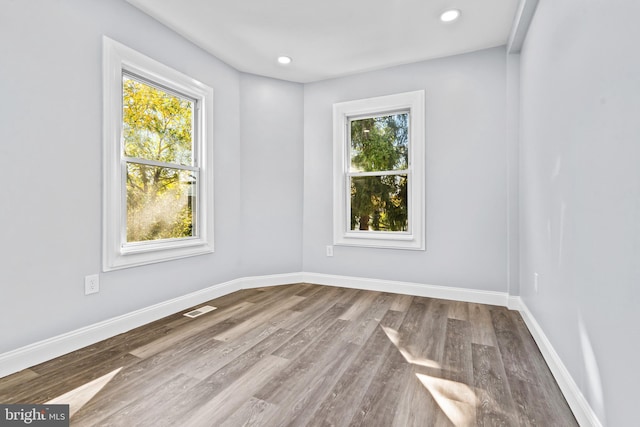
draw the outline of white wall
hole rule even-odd
[[[507,292],[507,239],[506,212],[507,208],[506,93],[506,59],[504,47],[403,66],[305,85],[304,128],[304,271],[403,281],[428,284]],[[325,246],[332,243],[332,103],[416,90],[426,90],[426,251],[414,251],[345,247],[334,247],[334,257],[325,257]]]
[[[241,74],[240,115],[241,119],[242,197],[242,274],[246,276],[298,272],[302,270],[303,148],[303,85],[246,74]]]
[[[302,271],[302,242],[303,92],[302,85],[242,74],[198,48],[123,1],[96,2],[83,0],[35,1],[4,3],[0,20],[0,126],[0,167],[6,179],[0,188],[2,236],[0,256],[0,353],[239,277]],[[84,275],[97,273],[101,266],[102,130],[102,35],[108,36],[214,87],[215,254],[101,274],[101,292],[95,295],[84,296]],[[36,314],[25,318],[25,311],[31,310]]]
[[[571,0],[541,1],[519,60],[498,48],[305,85],[295,84],[239,73],[122,1],[3,1],[0,23],[0,166],[4,179],[0,191],[0,353],[238,277],[302,271],[395,280],[520,294],[601,420],[611,426],[626,425],[635,418],[634,404],[640,377],[637,370],[640,281],[640,143],[640,65],[635,44],[640,34],[634,18],[640,14],[640,5],[624,0]],[[101,293],[84,296],[83,277],[99,271],[101,258],[102,98],[101,38],[104,34],[206,83],[215,89],[215,254],[101,274]],[[325,246],[332,244],[332,103],[420,89],[427,90],[427,251],[412,251],[335,247],[332,259],[325,256]],[[520,87],[520,116],[513,113]],[[520,126],[520,147],[513,144]]]
[[[520,279],[520,268],[519,215],[519,151],[520,87],[520,54],[507,54],[506,73],[506,138],[507,144],[506,151],[507,175],[506,179],[507,191],[507,203],[506,207],[507,223],[507,291],[510,296],[516,296],[520,295],[519,283]]]
[[[0,187],[0,224],[4,225],[0,263],[0,287],[1,353],[222,282],[244,276],[310,271],[500,291],[507,290],[505,110],[505,53],[500,48],[439,60],[414,64],[306,86],[240,73],[209,55],[123,1],[98,2],[37,0],[5,3],[0,18],[0,128],[2,132],[0,160],[6,184]],[[212,86],[215,92],[214,119],[216,250],[214,254],[101,274],[101,292],[87,297],[83,293],[83,276],[99,272],[101,255],[102,129],[102,35],[108,36]],[[427,252],[336,248],[334,258],[324,258],[324,246],[331,243],[331,109],[334,102],[425,88],[427,95]],[[38,315],[24,318],[25,309],[33,310]],[[19,328],[6,328],[18,320]]]
[[[242,238],[242,159],[240,133],[240,74],[123,1],[49,0],[3,1],[0,16],[0,169],[4,178],[0,188],[2,236],[0,254],[0,353],[241,276],[241,255],[246,243]],[[95,295],[84,296],[84,275],[99,272],[101,265],[102,123],[102,38],[104,34],[214,87],[215,193],[215,254],[101,274],[101,292]],[[293,258],[279,268],[300,264],[299,258]],[[250,200],[254,200],[250,186],[246,191]]]
[[[521,156],[520,185],[521,295],[603,424],[611,426],[637,425],[637,403],[640,375],[637,366],[640,344],[640,60],[638,53],[640,3],[622,0],[548,0],[540,2],[521,55]],[[535,272],[539,275],[537,293],[534,284]]]

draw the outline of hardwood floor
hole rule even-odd
[[[71,424],[81,426],[509,426],[576,426],[576,421],[519,314],[502,307],[305,284],[240,291],[208,302],[218,309],[191,320],[180,313],[0,379],[0,403],[67,403],[71,405]]]

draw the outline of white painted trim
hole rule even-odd
[[[511,54],[520,52],[525,40],[529,28],[537,7],[539,0],[520,0],[519,8],[516,13],[511,32],[507,45],[507,53]]]
[[[202,303],[236,291],[242,289],[242,278],[217,285],[119,316],[19,348],[0,355],[0,377],[16,372],[114,336]]]
[[[296,283],[306,283],[394,293],[469,302],[506,306],[510,309],[519,310],[577,420],[581,426],[603,427],[599,420],[551,344],[544,332],[520,297],[510,296],[503,292],[487,291],[404,282],[304,272],[281,274],[240,278],[222,283],[179,297],[41,341],[0,355],[0,378],[5,376],[95,343],[205,302],[242,289],[268,287]]]
[[[0,355],[0,378],[111,337],[227,294],[243,289],[266,287],[297,283],[307,283],[395,293],[497,305],[506,305],[507,297],[505,293],[485,291],[374,279],[301,272],[299,273],[279,274],[241,278],[222,283],[179,297],[97,323],[19,348]]]
[[[201,290],[97,323],[47,339],[4,353],[0,355],[0,378],[95,343],[195,306],[211,300],[242,289],[256,288],[298,283],[304,282],[302,273],[294,273],[241,278],[218,284]]]
[[[439,286],[415,283],[366,278],[333,275],[314,273],[302,273],[306,284],[307,283],[343,287],[367,290],[387,292],[417,296],[487,304],[505,306],[507,305],[507,294],[503,292],[487,291],[469,289],[463,288]]]
[[[283,285],[299,283],[305,282],[303,273],[289,273],[287,274],[280,274],[261,276],[246,277],[241,279],[242,289],[250,289]]]
[[[513,310],[520,311],[521,305],[521,300],[519,296],[508,296],[507,305],[506,305],[508,309]]]
[[[580,426],[602,427],[602,424],[575,382],[573,378],[557,353],[541,327],[520,297],[511,297],[510,301],[520,311],[521,315],[538,346],[543,356]]]
[[[333,104],[333,226],[334,245],[415,250],[425,250],[425,167],[426,161],[425,134],[425,90],[416,91],[337,103]],[[361,231],[350,231],[348,196],[350,192],[348,182],[349,168],[349,141],[348,124],[351,118],[371,117],[395,111],[406,111],[410,111],[409,130],[410,139],[409,152],[409,163],[407,171],[393,171],[394,174],[404,172],[409,176],[409,233]]]
[[[165,65],[103,35],[103,250],[103,272],[214,252],[213,239],[214,235],[213,182],[213,89],[181,72]],[[198,236],[193,238],[163,240],[151,242],[139,242],[135,245],[126,245],[125,219],[126,196],[124,188],[125,164],[121,147],[122,109],[122,74],[124,70],[196,100],[194,115],[194,145],[194,169],[198,170],[197,221]]]

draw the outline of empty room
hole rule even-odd
[[[323,2],[272,0],[0,0],[0,141],[2,246],[0,254],[0,426],[540,426],[638,426],[640,330],[640,59],[638,51],[640,3],[629,0],[327,0]]]

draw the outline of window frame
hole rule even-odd
[[[333,191],[334,195],[333,214],[333,239],[334,245],[417,250],[425,250],[425,99],[424,90],[337,103],[333,104],[333,124],[334,128],[333,143]],[[367,231],[350,229],[350,179],[354,176],[381,176],[390,172],[395,175],[406,172],[408,181],[408,231]],[[407,170],[351,173],[351,121],[368,118],[395,114],[409,112],[409,149]]]
[[[213,89],[206,85],[182,73],[105,36],[103,42],[103,170],[104,174],[103,193],[103,271],[108,271],[204,254],[213,252]],[[127,242],[126,231],[127,220],[126,215],[126,176],[128,163],[136,163],[136,158],[125,157],[122,138],[123,118],[122,113],[123,89],[122,82],[124,74],[166,91],[194,101],[193,122],[193,166],[187,167],[180,165],[178,169],[196,170],[198,174],[195,212],[193,214],[196,230],[196,236],[140,242]],[[172,168],[173,164],[142,159],[144,163],[159,163],[155,166]]]

